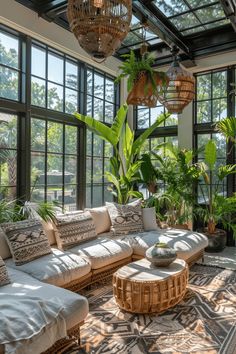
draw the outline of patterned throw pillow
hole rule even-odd
[[[14,261],[16,265],[21,265],[29,262],[44,255],[46,255],[52,252],[48,239],[43,230],[41,222],[37,220],[26,220],[5,225],[5,227],[3,223],[1,226],[5,232],[7,241]]]
[[[67,213],[66,215],[61,214],[56,216],[54,227],[55,234],[57,242],[58,248],[64,250],[70,248],[83,242],[90,239],[94,239],[97,235],[96,236],[95,226],[91,214],[87,211],[81,212],[71,214],[71,215]]]
[[[109,215],[110,215],[112,226],[111,230],[115,232],[116,235],[122,235],[132,233],[143,232],[144,230],[141,206],[142,200],[140,199],[126,205],[123,205],[115,203],[106,202],[106,207],[107,205]]]
[[[10,281],[7,270],[6,266],[1,256],[0,257],[0,286],[6,285],[10,283]]]

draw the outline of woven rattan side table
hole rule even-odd
[[[188,266],[184,260],[176,259],[172,264],[167,267],[154,267],[147,259],[143,259],[124,266],[114,273],[113,278],[113,293],[118,306],[122,309],[134,313],[158,313],[164,311],[180,302],[184,296],[188,282]]]

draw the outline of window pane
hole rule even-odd
[[[18,47],[19,43],[18,39],[4,33],[0,31],[0,63],[14,68],[18,68],[19,66],[19,58],[18,54],[19,50]]]
[[[95,207],[103,205],[103,187],[101,186],[94,186],[93,189],[93,206]]]
[[[114,119],[114,106],[115,105],[111,104],[105,102],[105,122],[108,123],[112,124]]]
[[[73,211],[77,209],[76,206],[76,196],[77,192],[76,187],[78,186],[74,185],[68,185],[65,187],[64,196],[64,206],[66,211]]]
[[[103,113],[103,107],[104,101],[100,99],[94,98],[94,118],[98,120],[103,121],[104,116]]]
[[[202,101],[197,103],[197,122],[200,123],[204,123],[211,122],[211,101]]]
[[[45,80],[37,79],[39,78],[32,77],[31,82],[31,104],[37,106],[41,107],[45,107],[46,105],[46,85]]]
[[[103,98],[104,96],[104,77],[95,73],[94,76],[94,94],[96,97]]]
[[[227,95],[227,72],[225,71],[221,72],[217,72],[213,73],[212,78],[213,97],[214,98],[226,97]]]
[[[77,65],[72,63],[68,61],[66,61],[66,76],[65,83],[66,81],[66,86],[70,86],[69,87],[74,89],[78,89],[78,70]]]
[[[77,152],[77,143],[78,145],[77,136],[77,127],[73,126],[66,125],[65,130],[65,152],[71,154],[76,154]]]
[[[7,198],[12,199],[16,198],[17,171],[17,116],[0,113],[0,198]]]
[[[38,47],[32,46],[32,52],[31,61],[32,59],[31,66],[31,73],[34,75],[45,79],[46,75],[46,54],[45,50]]]
[[[202,75],[197,77],[197,100],[211,99],[211,75],[209,74],[205,75]]]
[[[59,111],[63,111],[63,87],[49,82],[48,85],[48,108]]]
[[[65,91],[65,109],[66,113],[73,114],[78,111],[78,95],[77,91],[76,91],[69,89],[66,88]]]
[[[77,157],[65,156],[65,169],[64,176],[65,184],[76,184],[77,182]]]
[[[48,123],[48,130],[47,134],[48,144],[48,151],[51,152],[59,153],[63,152],[63,125],[59,123],[49,122]]]
[[[56,55],[49,53],[48,56],[48,79],[56,83],[63,84],[64,78],[64,76],[63,59],[59,57]]]
[[[96,156],[102,156],[103,154],[103,140],[101,138],[94,134],[93,137],[93,155]]]
[[[214,100],[212,105],[213,113],[213,121],[218,121],[222,119],[227,117],[227,99],[216,99],[218,100]]]
[[[31,146],[32,150],[41,151],[45,151],[46,145],[45,147],[46,142],[45,138],[45,130],[46,124],[44,120],[43,120],[32,118],[31,121]]]
[[[138,128],[142,129],[150,127],[149,126],[149,109],[138,109]]]
[[[48,154],[47,157],[47,184],[50,185],[58,185],[62,184],[62,174],[63,176],[62,169],[62,156],[54,154]]]
[[[113,81],[106,78],[106,83],[105,98],[107,101],[114,102],[114,83]]]
[[[92,71],[88,70],[87,71],[87,93],[91,95],[93,94],[93,76]]]
[[[31,155],[31,185],[36,187],[34,188],[37,188],[45,184],[45,154],[43,153],[32,152]]]
[[[152,125],[157,119],[160,115],[164,113],[165,109],[164,111],[164,106],[158,106],[154,108],[151,108],[150,111],[150,116],[151,120],[150,124]],[[160,125],[161,126],[165,125],[164,124],[164,123]]]
[[[18,92],[18,83],[19,79],[18,78],[18,74],[19,73],[14,70],[13,70],[6,68],[0,66],[0,95],[1,97],[13,100],[17,100],[19,99]]]

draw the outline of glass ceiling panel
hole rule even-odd
[[[171,19],[170,20],[173,25],[175,25],[176,28],[180,30],[187,29],[191,27],[197,26],[201,24],[195,16],[191,13],[188,13],[181,15]]]
[[[169,17],[172,16],[177,15],[186,11],[190,10],[188,6],[186,4],[184,0],[154,0],[154,2],[155,6],[163,12],[165,16]]]
[[[186,1],[192,9],[200,7],[200,6],[209,5],[213,3],[215,3],[218,1],[214,0],[186,0]]]
[[[205,28],[209,29],[222,26],[228,24],[230,24],[230,20],[226,19],[222,20],[215,22],[207,24],[204,25]]]
[[[205,23],[213,21],[219,19],[224,19],[225,17],[225,15],[221,5],[219,3],[218,5],[214,5],[201,9],[194,11],[194,12],[203,24],[204,23]]]
[[[188,35],[200,32],[205,30],[206,29],[202,26],[198,26],[198,27],[193,28],[182,31],[181,34],[185,36],[186,35]],[[215,24],[214,25],[215,27]]]

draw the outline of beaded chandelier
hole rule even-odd
[[[102,62],[108,57],[112,55],[117,50],[128,33],[132,15],[132,0],[68,0],[68,5],[67,14],[70,27],[82,48],[89,54],[91,55],[94,60]]]

